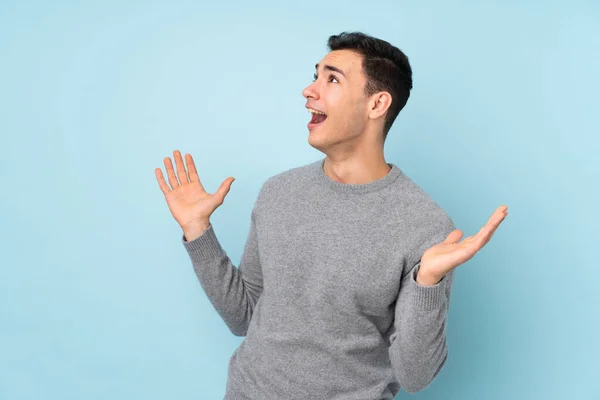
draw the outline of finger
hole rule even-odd
[[[494,226],[498,223],[508,214],[507,208],[508,207],[504,205],[497,208],[487,221],[486,225],[494,225]]]
[[[481,229],[476,236],[477,238],[478,247],[481,248],[488,243],[491,238],[501,222],[505,217],[504,212],[494,215],[494,219],[492,219],[483,227]]]
[[[167,172],[168,180],[171,187],[173,189],[178,188],[179,184],[175,175],[171,159],[167,156],[164,160],[164,162]]]
[[[194,161],[190,153],[186,154],[186,163],[187,165],[190,182],[197,181],[199,182],[203,190],[204,190],[197,172]]]
[[[180,184],[184,184],[189,183],[189,178],[188,180],[187,172],[184,166],[180,151],[176,150],[173,152],[177,170],[177,175],[179,179]]]
[[[459,244],[465,247],[467,247],[469,246],[475,241],[476,237],[477,236],[470,236],[462,240]]]
[[[500,223],[505,217],[507,215],[507,211],[505,211],[505,206],[501,206],[496,210],[488,220],[485,225],[481,228],[475,236],[477,237],[479,241],[483,241],[487,242],[493,233]]]
[[[231,187],[231,185],[235,179],[236,178],[231,177],[231,179],[226,179],[221,185],[218,190],[219,194],[220,192],[221,203],[223,202]]]
[[[494,226],[490,223],[489,223],[484,226],[476,236],[477,236],[477,240],[476,241],[479,249],[483,247],[487,242],[491,236]]]
[[[444,241],[445,243],[450,244],[454,244],[458,242],[462,237],[464,234],[463,232],[457,229],[456,229],[449,233],[449,234]]]
[[[163,194],[166,195],[170,192],[170,189],[166,183],[163,176],[162,171],[159,167],[155,169],[155,174],[159,184],[159,186]]]
[[[484,245],[488,243],[491,238],[494,234],[496,230],[499,226],[502,221],[503,221],[505,217],[508,213],[506,212],[502,218],[497,222],[487,237],[487,238],[484,243]]]

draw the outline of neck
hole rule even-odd
[[[382,152],[376,156],[370,157],[366,157],[361,154],[345,155],[339,156],[327,154],[323,167],[325,174],[335,181],[347,184],[366,184],[381,179],[390,172],[391,168],[385,160]]]

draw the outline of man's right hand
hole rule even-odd
[[[177,169],[177,176],[175,172],[170,157],[163,158],[170,186],[166,183],[160,168],[155,168],[155,174],[161,190],[165,196],[169,209],[175,219],[183,229],[186,240],[191,241],[200,236],[210,225],[209,217],[223,202],[230,189],[231,185],[235,178],[230,177],[225,180],[214,194],[207,193],[200,182],[191,154],[186,154],[187,174],[180,152],[176,150],[173,152]]]

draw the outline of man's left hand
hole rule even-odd
[[[448,272],[472,258],[491,238],[497,228],[507,215],[508,206],[504,205],[498,208],[492,215],[486,224],[475,235],[465,238],[462,242],[458,243],[464,233],[457,229],[451,232],[444,241],[431,247],[424,252],[417,276],[417,283],[426,286],[436,285]]]

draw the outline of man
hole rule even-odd
[[[302,92],[312,117],[308,125],[310,145],[326,154],[324,159],[274,175],[263,184],[251,214],[250,231],[239,267],[235,268],[218,241],[209,217],[223,202],[235,178],[229,177],[212,196],[202,187],[191,155],[186,154],[187,174],[179,151],[174,151],[177,177],[169,157],[164,160],[171,188],[167,186],[158,167],[155,173],[173,216],[183,229],[182,240],[204,291],[233,334],[246,337],[230,358],[225,399],[291,399],[366,400],[393,399],[401,387],[410,392],[420,391],[432,382],[447,360],[446,321],[455,267],[469,260],[488,241],[507,214],[507,206],[500,206],[477,234],[457,243],[462,235],[446,212],[395,165],[384,160],[383,143],[394,120],[406,103],[412,84],[412,72],[407,57],[397,48],[380,39],[356,32],[330,36],[328,43],[330,51],[316,66],[315,80]]]

